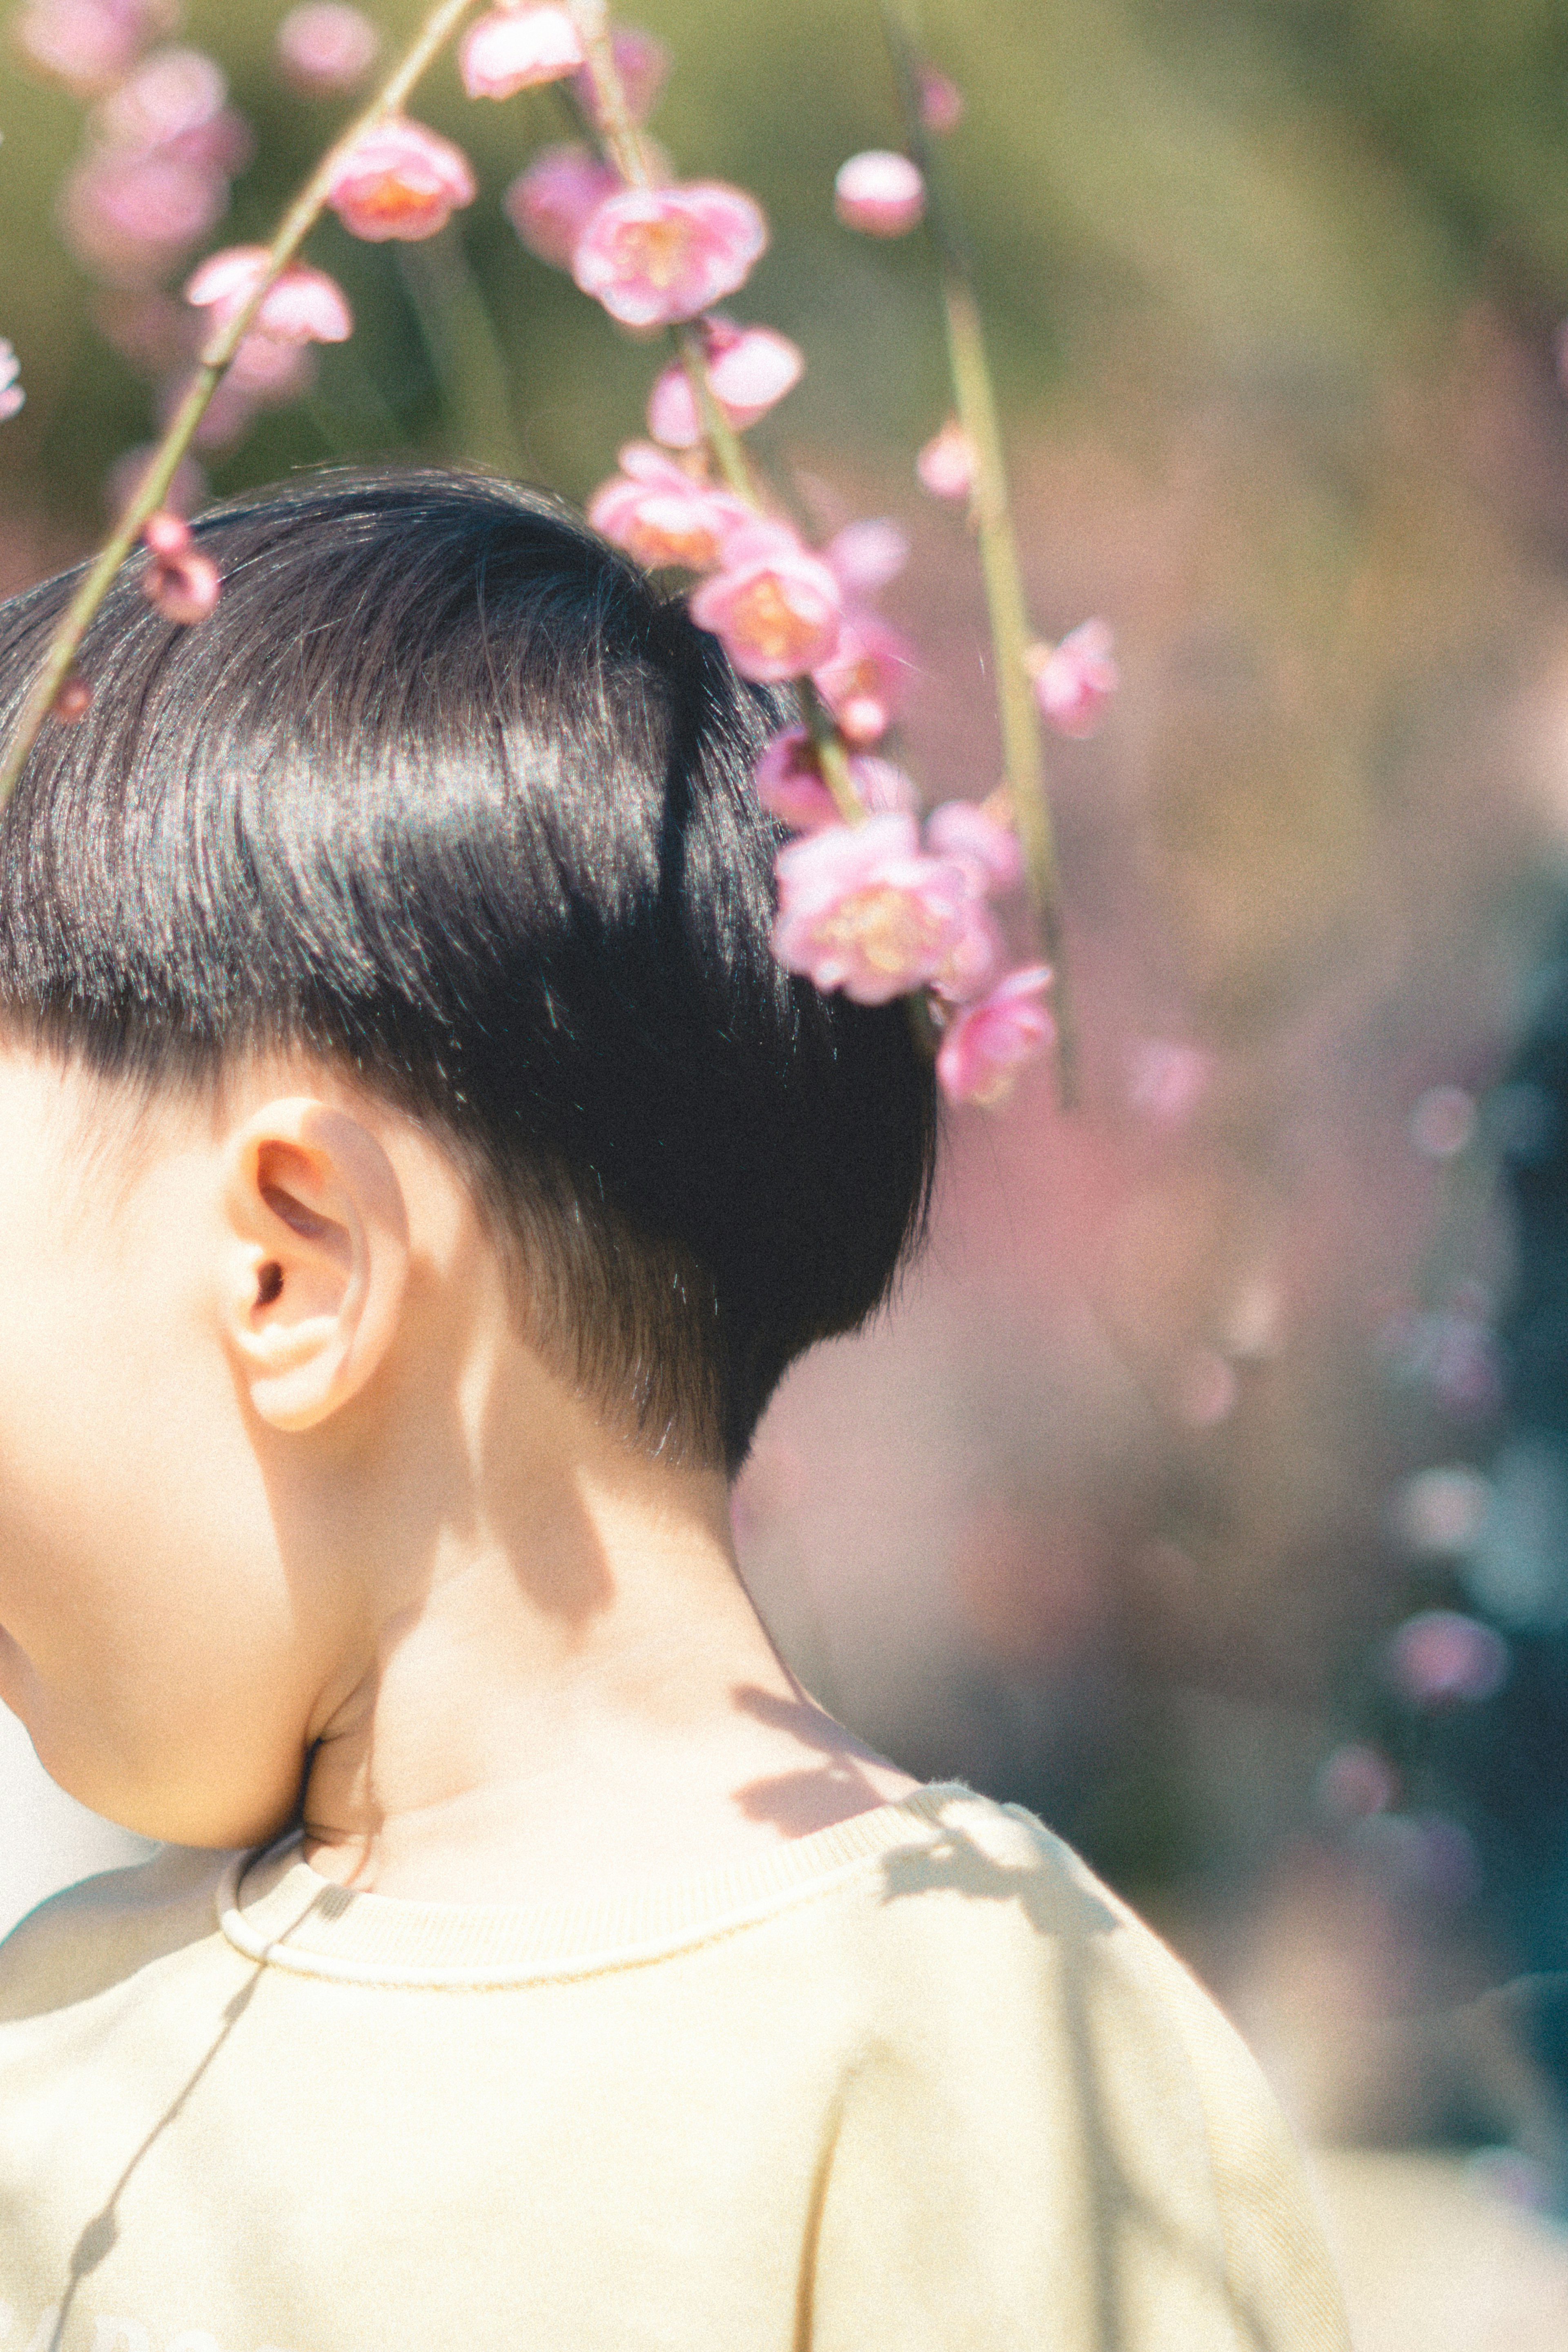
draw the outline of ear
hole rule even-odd
[[[259,1417],[279,1430],[299,1431],[319,1424],[361,1391],[384,1359],[400,1320],[410,1258],[405,1198],[390,1158],[372,1132],[350,1114],[306,1097],[269,1102],[229,1139],[225,1174],[225,1207],[229,1241],[223,1307],[225,1332]]]

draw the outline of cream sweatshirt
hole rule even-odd
[[[1344,2352],[1343,2314],[1288,2130],[1240,2042],[1167,1950],[1029,1814],[940,1785],[711,1875],[574,1903],[457,1907],[351,1894],[318,1877],[291,1849],[257,1861],[178,1850],[47,1903],[0,1948],[0,2352]]]

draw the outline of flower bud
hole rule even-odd
[[[844,225],[877,237],[894,237],[906,233],[923,218],[925,204],[925,184],[919,170],[906,156],[889,151],[872,150],[853,155],[840,169],[835,180],[835,212]]]

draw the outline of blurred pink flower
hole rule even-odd
[[[631,443],[619,451],[620,474],[600,488],[588,502],[588,518],[594,528],[651,569],[676,565],[695,571],[707,570],[718,562],[725,537],[748,519],[750,510],[737,498],[695,479],[663,451],[647,444]]]
[[[951,132],[964,118],[966,103],[962,90],[949,77],[936,68],[925,67],[920,69],[918,79],[920,115],[925,128],[938,133]]]
[[[1199,1047],[1159,1037],[1136,1038],[1128,1048],[1128,1106],[1156,1124],[1174,1127],[1186,1119],[1211,1082],[1215,1066],[1213,1056]]]
[[[1042,715],[1061,734],[1079,740],[1096,732],[1106,704],[1118,688],[1119,675],[1112,655],[1112,635],[1106,623],[1097,618],[1086,622],[1064,637],[1054,649],[1045,646],[1033,646],[1029,656],[1036,699]]]
[[[25,62],[83,99],[114,87],[130,70],[146,42],[167,26],[172,13],[131,0],[31,0],[11,22],[12,43]]]
[[[287,342],[267,332],[251,331],[241,340],[224,380],[258,407],[280,407],[310,388],[316,378],[316,361],[307,345],[298,341]]]
[[[525,88],[563,79],[582,66],[585,54],[569,10],[557,5],[505,5],[480,17],[465,34],[459,47],[458,62],[465,90],[471,99],[504,100]]]
[[[884,586],[904,570],[910,553],[908,536],[892,518],[882,517],[855,520],[840,530],[822,550],[822,558],[832,569],[846,594],[869,594]]]
[[[190,247],[210,233],[228,205],[227,183],[221,173],[161,152],[123,159],[111,153],[90,154],[70,175],[62,193],[58,223],[66,244],[82,265],[113,286],[133,289],[153,286],[182,258]]]
[[[0,423],[15,416],[25,404],[26,394],[19,382],[19,363],[13,346],[8,340],[0,338]]]
[[[971,496],[977,481],[977,458],[973,442],[956,418],[949,418],[936,436],[923,446],[915,459],[915,471],[920,483],[931,495],[946,500],[962,501]]]
[[[967,1004],[983,995],[996,979],[1004,959],[1005,945],[999,926],[982,895],[973,889],[973,873],[966,874],[972,890],[964,927],[947,955],[929,983],[939,995],[953,1005]]]
[[[1508,1643],[1490,1627],[1457,1611],[1436,1609],[1420,1612],[1402,1624],[1388,1643],[1387,1668],[1395,1686],[1415,1704],[1430,1706],[1454,1701],[1479,1702],[1494,1696],[1507,1679],[1511,1662]]]
[[[357,7],[341,4],[341,0],[308,0],[287,14],[277,34],[275,56],[280,75],[299,95],[329,96],[352,90],[365,79],[380,54],[382,39],[375,25]]]
[[[727,320],[714,316],[704,322],[708,383],[720,408],[734,429],[742,432],[762,416],[799,382],[805,366],[800,349],[787,338],[767,328],[738,328]],[[653,439],[669,447],[683,449],[697,446],[703,438],[695,396],[684,366],[675,362],[663,370],[651,390],[647,411],[648,428]]]
[[[250,331],[286,344],[342,341],[353,332],[350,307],[335,280],[318,268],[298,261],[288,264],[269,286]],[[185,285],[185,299],[191,306],[210,311],[213,327],[223,328],[247,304],[268,267],[268,254],[262,246],[226,248],[204,259]]]
[[[754,773],[758,800],[779,821],[796,832],[815,833],[842,820],[832,796],[822,779],[809,732],[803,725],[783,730],[766,748]],[[889,761],[852,755],[848,763],[852,782],[862,806],[872,814],[900,812],[914,814],[919,803],[915,787],[908,776]]]
[[[960,862],[970,871],[976,891],[981,895],[1004,893],[1017,887],[1023,876],[1022,852],[1015,832],[977,803],[956,800],[943,804],[932,813],[925,828],[926,845],[934,853]]]
[[[849,742],[864,747],[881,740],[902,705],[917,664],[915,646],[904,634],[866,605],[853,604],[845,608],[834,649],[827,660],[813,667],[812,678]]]
[[[99,140],[128,154],[142,154],[164,148],[211,123],[225,109],[227,79],[214,60],[193,47],[170,46],[150,55],[95,110],[91,125]]]
[[[477,188],[463,151],[421,124],[400,116],[364,134],[338,166],[326,198],[350,233],[368,241],[413,241],[434,235],[444,226],[453,210],[472,203]]]
[[[862,1003],[883,1003],[924,983],[941,965],[964,930],[970,902],[965,877],[956,866],[921,854],[914,818],[902,813],[869,816],[861,825],[831,825],[786,847],[778,856],[779,910],[773,936],[774,953],[788,970],[806,974],[824,992],[838,990]]]
[[[842,224],[874,236],[892,237],[905,234],[922,219],[925,204],[925,184],[919,170],[906,156],[891,151],[871,150],[855,154],[841,165],[835,178],[835,211]]]
[[[558,268],[570,268],[574,249],[589,218],[602,202],[623,188],[619,174],[581,142],[552,143],[540,150],[530,165],[510,183],[502,204],[521,242],[540,259]]]
[[[1010,1090],[1020,1066],[1051,1041],[1055,1026],[1042,999],[1051,979],[1048,966],[1020,969],[1006,977],[989,994],[961,1011],[946,1028],[937,1055],[937,1076],[945,1094],[954,1103],[989,1106],[1001,1101]]]
[[[813,669],[831,656],[840,633],[842,604],[838,581],[827,564],[805,548],[789,525],[750,517],[724,539],[720,570],[691,597],[690,611],[698,626],[718,635],[734,667],[742,676],[759,681],[782,681]]]
[[[671,57],[664,44],[644,28],[628,26],[617,29],[612,36],[613,58],[627,111],[635,123],[645,121],[653,111],[668,74]],[[575,78],[574,93],[585,118],[597,128],[601,128],[596,89],[591,73],[585,68]]]
[[[766,219],[753,198],[737,189],[713,181],[648,189],[627,189],[606,198],[591,215],[580,237],[571,263],[575,279],[580,289],[599,299],[613,318],[631,327],[667,324],[693,317],[742,285],[768,241]]]
[[[193,447],[203,451],[225,449],[242,438],[254,423],[258,408],[265,404],[256,399],[237,379],[232,367],[217,386],[193,435]],[[184,381],[176,379],[160,405],[159,424],[166,425],[176,404],[188,386]],[[273,346],[273,350],[284,350],[289,347]]]
[[[118,520],[136,496],[157,446],[150,442],[137,446],[123,454],[110,469],[104,483],[104,503],[111,519]],[[204,469],[189,454],[183,457],[164,495],[165,509],[183,517],[206,502],[210,488]]]
[[[165,619],[183,625],[191,625],[210,615],[220,598],[220,576],[213,561],[193,549],[189,525],[178,515],[163,509],[148,517],[140,534],[152,559],[143,577],[143,590],[150,602]]]
[[[167,292],[105,289],[94,296],[90,313],[95,328],[131,365],[146,375],[159,378],[188,362],[195,347],[199,329],[187,306]]]

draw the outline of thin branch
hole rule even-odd
[[[204,345],[195,373],[124,513],[88,571],[55,631],[44,665],[26,702],[0,772],[0,806],[8,799],[94,616],[150,515],[160,507],[212,398],[276,278],[293,258],[323,209],[340,163],[363,136],[397,112],[476,1],[440,0],[377,95],[325,154],[287,211],[267,249],[267,267],[247,303]]]
[[[950,370],[959,422],[975,453],[976,480],[972,502],[994,653],[995,682],[1008,793],[1025,862],[1030,893],[1053,975],[1052,1004],[1057,1028],[1058,1086],[1062,1108],[1072,1108],[1078,1098],[1076,1031],[1064,955],[1059,873],[1040,725],[1025,657],[1030,636],[995,394],[976,294],[970,253],[924,120],[920,74],[922,59],[913,0],[879,0],[908,148],[926,184],[926,221],[937,257]]]

